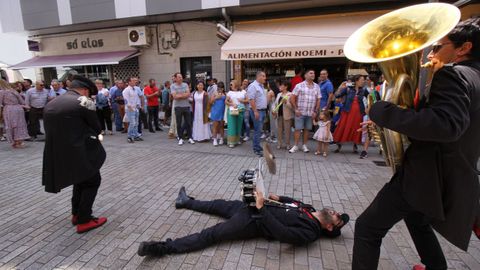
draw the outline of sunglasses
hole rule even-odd
[[[446,42],[444,43],[436,43],[432,45],[432,51],[433,53],[437,53],[444,45],[453,44],[452,42]]]

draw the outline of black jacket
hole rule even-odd
[[[402,166],[398,171],[406,200],[410,205],[430,218],[432,226],[449,241],[463,250],[467,249],[475,216],[478,212],[480,191],[476,166],[480,155],[480,63],[476,61],[467,61],[452,65],[446,65],[435,73],[428,97],[422,98],[417,109],[404,109],[387,102],[378,102],[371,107],[370,118],[378,125],[407,135],[411,139],[411,144],[406,151]]]
[[[47,192],[57,193],[62,189],[73,184],[77,184],[89,179],[98,172],[106,158],[106,154],[102,145],[97,139],[92,139],[92,136],[96,137],[100,134],[101,128],[96,113],[93,101],[87,100],[78,93],[74,91],[69,91],[63,95],[57,97],[46,105],[44,109],[44,123],[46,139],[43,160],[43,167],[42,182]]]
[[[299,208],[280,207],[273,205],[266,205],[260,209],[261,218],[259,219],[258,223],[266,238],[273,239],[286,243],[297,245],[305,245],[318,239],[322,235],[332,237],[340,235],[340,230],[330,234],[325,230],[322,229],[318,220],[310,218],[307,214],[301,211],[300,208],[311,209],[311,206],[295,200],[291,198],[282,196],[279,201],[283,203],[296,203]]]

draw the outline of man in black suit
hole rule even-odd
[[[350,220],[347,214],[340,214],[333,210],[327,209],[316,211],[312,206],[290,198],[271,194],[269,199],[277,202],[273,203],[265,203],[265,199],[259,191],[256,195],[256,208],[250,207],[240,201],[227,201],[223,200],[205,201],[198,201],[187,195],[183,186],[175,203],[176,208],[185,208],[200,212],[219,216],[228,220],[205,229],[200,232],[173,240],[169,239],[164,242],[142,242],[139,247],[138,256],[161,256],[174,253],[184,253],[202,249],[219,242],[224,241],[256,238],[262,237],[296,245],[305,245],[316,240],[321,236],[336,237],[341,234],[340,229]]]
[[[95,103],[90,97],[96,94],[96,86],[88,79],[81,76],[74,76],[70,87],[67,93],[57,97],[46,105],[44,109],[44,124],[46,137],[43,161],[43,169],[42,182],[47,192],[58,193],[64,188],[73,185],[72,208],[72,224],[76,225],[77,233],[82,233],[96,228],[102,225],[108,220],[104,217],[96,218],[92,216],[92,207],[101,182],[100,169],[106,159],[106,154],[99,140],[101,129],[96,113]]]
[[[387,184],[380,191],[372,203],[356,220],[353,254],[353,269],[377,269],[382,239],[392,226],[403,219],[406,224],[423,264],[429,269],[447,269],[447,263],[432,227],[449,241],[463,250],[467,250],[475,218],[478,214],[480,189],[476,166],[480,153],[480,18],[472,18],[458,24],[454,30],[434,44],[430,56],[435,72],[427,95],[421,98],[415,109],[403,109],[391,103],[382,101],[375,103],[370,110],[370,119],[378,125],[407,135],[411,142],[405,154],[402,165]],[[421,265],[416,265],[414,269],[426,269]]]

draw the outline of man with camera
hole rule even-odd
[[[263,237],[269,240],[275,240],[296,245],[305,245],[316,240],[321,236],[336,237],[341,234],[341,229],[349,220],[349,216],[345,214],[340,214],[333,210],[325,208],[317,212],[312,206],[288,197],[271,195],[266,199],[260,191],[255,192],[255,207],[250,207],[241,201],[227,201],[223,200],[203,201],[196,200],[186,194],[185,188],[181,187],[174,206],[178,209],[185,208],[200,212],[215,215],[227,219],[226,221],[205,229],[200,232],[172,240],[156,242],[142,242],[137,252],[139,256],[163,256],[167,254],[185,253],[202,249],[222,241],[251,239],[258,237]]]

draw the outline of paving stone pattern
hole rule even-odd
[[[243,169],[256,167],[258,158],[252,154],[250,142],[231,150],[227,146],[214,147],[209,143],[179,146],[164,133],[145,134],[145,141],[127,145],[124,134],[117,134],[105,137],[104,145],[108,155],[102,170],[102,183],[94,208],[94,214],[108,217],[108,224],[98,229],[79,236],[70,222],[70,209],[71,187],[57,194],[45,193],[41,184],[43,142],[29,143],[26,149],[12,150],[7,143],[0,143],[0,269],[350,269],[352,255],[354,222],[358,216],[368,205],[378,191],[391,175],[390,168],[376,166],[372,161],[382,159],[378,154],[378,148],[372,148],[369,159],[361,160],[351,152],[351,146],[345,145],[341,154],[331,153],[326,159],[312,154],[315,146],[313,141],[309,142],[311,154],[297,153],[291,154],[276,149],[278,172],[276,176],[268,176],[268,191],[301,199],[318,207],[331,207],[350,214],[352,220],[343,230],[343,235],[335,239],[321,239],[305,247],[297,247],[261,239],[245,241],[225,242],[201,251],[180,255],[171,255],[159,259],[143,258],[135,255],[139,242],[147,240],[163,240],[187,235],[218,223],[221,219],[187,210],[175,210],[174,200],[180,187],[185,185],[189,194],[200,199],[240,199],[238,176]],[[402,221],[394,227],[383,240],[379,269],[410,269],[419,259],[405,225]],[[468,253],[459,250],[440,238],[450,269],[480,269],[480,241],[473,236]]]

